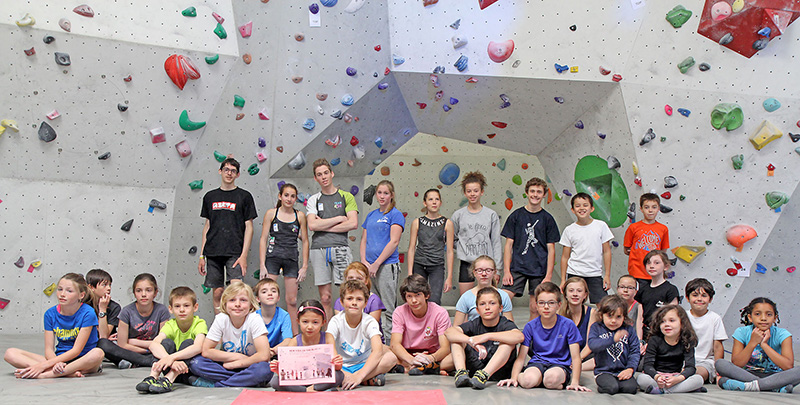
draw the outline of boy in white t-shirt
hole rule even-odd
[[[326,342],[333,343],[338,353],[342,356],[344,377],[342,388],[347,391],[359,385],[370,385],[381,386],[385,385],[385,373],[392,369],[397,363],[397,358],[381,341],[381,330],[376,320],[370,315],[363,312],[370,292],[363,282],[356,280],[348,280],[340,287],[340,297],[344,310],[332,318],[328,325],[326,333]]]
[[[685,294],[691,306],[689,313],[689,319],[697,336],[697,345],[695,349],[695,355],[696,373],[704,378],[704,382],[714,383],[716,378],[715,361],[724,357],[724,350],[722,342],[728,338],[720,315],[707,309],[712,300],[715,292],[712,284],[706,278],[697,278],[688,282],[685,288]]]
[[[574,276],[582,278],[586,281],[589,291],[591,302],[596,304],[607,294],[606,292],[610,287],[611,256],[610,241],[614,236],[605,222],[593,219],[590,215],[594,210],[593,198],[585,193],[576,193],[571,200],[571,209],[576,217],[576,222],[566,227],[563,232],[559,243],[563,245],[561,261],[561,286],[562,290],[568,277]]]
[[[424,276],[418,274],[414,274],[405,279],[400,288],[400,295],[406,303],[395,309],[392,321],[391,348],[401,365],[409,375],[438,374],[440,370],[450,370],[454,368],[452,358],[450,354],[450,344],[444,334],[451,325],[449,314],[445,309],[433,302],[428,301],[431,294],[431,288]]]

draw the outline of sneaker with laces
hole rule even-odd
[[[480,390],[484,389],[489,378],[489,374],[485,370],[481,369],[481,370],[476,371],[470,381],[473,389],[477,389]]]
[[[135,387],[138,392],[147,393],[151,392],[150,391],[150,385],[156,382],[155,378],[151,376],[148,376],[139,383]]]
[[[455,376],[455,385],[457,388],[470,387],[471,385],[471,381],[467,369],[460,369],[456,371]]]
[[[154,383],[149,386],[149,392],[155,394],[159,394],[173,391],[173,383],[167,378],[161,375]]]

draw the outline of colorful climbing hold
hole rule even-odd
[[[449,103],[451,104],[449,105],[454,105],[458,103],[459,101],[459,100],[453,97],[450,97]]]
[[[512,178],[512,182],[517,185],[521,185],[522,183],[522,179],[520,175],[519,174],[515,174]]]
[[[191,155],[191,148],[187,140],[183,140],[181,141],[175,145],[175,147],[178,153],[182,158]]]
[[[561,73],[570,69],[568,65],[561,65],[557,63],[555,63],[554,66],[558,73]]]
[[[581,119],[574,123],[575,128],[582,129],[584,129],[584,124]]]
[[[682,74],[684,74],[693,66],[694,66],[695,62],[694,58],[690,56],[685,59],[679,63],[677,64],[678,68]]]
[[[503,158],[496,164],[498,168],[502,171],[504,171],[506,167],[506,162],[504,158]]]
[[[729,131],[739,128],[743,122],[743,112],[741,107],[734,103],[720,103],[715,106],[711,114],[711,125],[718,130],[724,127]]]
[[[477,83],[479,79],[472,77],[469,78],[464,81],[467,83]]]
[[[390,173],[390,168],[387,166],[382,166],[380,170],[381,175],[386,176],[388,176]]]
[[[612,81],[616,82],[620,82],[622,80],[622,76],[619,74],[614,74],[612,77]]]
[[[785,205],[789,200],[789,196],[785,193],[778,191],[770,191],[765,194],[766,203],[770,209],[773,209],[776,213],[781,211],[781,206]]]
[[[506,60],[510,57],[514,50],[514,41],[509,39],[505,41],[499,42],[490,41],[488,45],[487,50],[490,58],[493,62],[500,63]]]
[[[765,110],[769,112],[773,112],[780,108],[781,104],[777,99],[773,98],[768,98],[763,102],[763,106]]]
[[[454,64],[454,68],[455,66],[459,72],[461,72],[465,71],[468,67],[468,57],[464,55],[460,55],[460,56]]]
[[[706,251],[706,248],[702,246],[692,246],[684,245],[672,249],[673,254],[680,259],[687,263],[691,263],[700,255]]]
[[[193,131],[202,128],[206,125],[206,122],[199,122],[201,121],[195,122],[190,120],[188,116],[188,110],[183,110],[179,118],[179,126],[184,130],[189,131]],[[152,135],[152,130],[151,133]]]
[[[774,140],[779,138],[784,134],[768,120],[764,120],[761,125],[754,135],[750,136],[750,140],[752,144],[757,150],[761,150],[765,146]]]
[[[555,97],[554,98],[555,102],[557,102],[558,104],[562,104],[566,101],[565,100],[563,97],[557,96]]]
[[[257,174],[260,170],[257,163],[254,163],[250,165],[247,170],[250,175],[252,176]]]
[[[32,48],[24,50],[22,51],[24,52],[26,56],[31,56],[36,54],[35,49],[33,46]]]
[[[447,153],[449,150],[446,146],[442,146],[441,148],[443,152]]]
[[[570,197],[572,197],[572,193],[567,189],[563,189],[565,190],[562,190],[562,192],[565,196]]]
[[[739,170],[742,168],[744,161],[744,155],[742,154],[738,154],[740,155],[735,155],[731,157],[732,162],[734,170]]]
[[[735,247],[737,252],[741,252],[744,244],[748,241],[758,236],[754,228],[748,225],[740,224],[730,227],[726,232],[726,237],[728,242]]]
[[[252,33],[252,21],[249,21],[243,25],[238,28],[241,35],[244,38],[250,37]]]
[[[684,195],[680,195],[679,199],[680,201],[684,201],[686,198],[686,196]]]
[[[315,123],[314,119],[310,118],[307,118],[302,125],[303,128],[310,131],[314,129],[315,127]]]
[[[244,107],[245,103],[245,99],[242,96],[238,95],[234,95],[234,100],[233,105],[240,108]]]
[[[679,108],[678,111],[682,116],[687,117],[691,114],[691,111],[687,109],[683,108]]]
[[[596,133],[599,138],[601,139],[605,139],[607,135],[604,133],[598,131],[597,133]]]
[[[491,124],[498,128],[500,128],[502,129],[507,127],[508,125],[507,123],[498,121],[492,121]]]
[[[789,266],[791,267],[787,267],[786,271],[791,274],[791,273],[795,272],[796,268],[795,266]]]
[[[192,6],[190,6],[182,11],[181,13],[183,16],[190,17],[196,17],[197,15],[196,8]]]
[[[244,53],[246,54],[242,55],[242,59],[244,63],[249,65],[252,61],[252,55],[249,53]]]
[[[671,199],[671,193],[669,192],[665,192],[661,194],[661,197],[667,200]]]
[[[15,21],[16,25],[21,26],[19,27],[26,26],[30,26],[34,25],[36,21],[35,18],[28,13],[27,13],[20,19]]]
[[[405,62],[405,58],[402,57],[395,54],[393,54],[392,57],[393,64],[396,66],[398,66],[404,63]]]
[[[458,165],[454,163],[448,163],[443,166],[439,173],[439,181],[443,184],[448,186],[454,183],[458,178],[460,173],[460,169]]]
[[[738,270],[734,268],[728,268],[726,271],[727,275],[731,276],[735,276],[738,274]],[[726,286],[730,286],[730,284],[726,284]]]
[[[64,18],[61,18],[58,23],[59,25],[64,31],[69,32],[71,31],[71,23],[68,19]]]
[[[215,150],[214,153],[215,160],[216,160],[221,163],[222,162],[227,158],[227,156]]]
[[[55,283],[51,283],[50,285],[43,290],[43,293],[48,296],[48,297],[52,295],[52,293],[56,291],[57,286]]]
[[[341,104],[345,106],[350,106],[354,103],[354,99],[352,95],[348,94],[345,94],[341,99]]]
[[[416,104],[418,105],[419,109],[424,109],[428,106],[427,105],[426,103],[417,102]]]
[[[213,31],[220,39],[224,39],[227,38],[227,33],[225,29],[222,25],[221,23],[218,23],[216,27]]]
[[[600,65],[599,70],[602,76],[603,75],[607,75],[611,73],[611,70],[607,69]]]
[[[172,54],[166,60],[164,66],[166,73],[176,86],[182,91],[188,80],[195,80],[200,78],[200,73],[189,58],[183,55]]]
[[[505,201],[505,206],[507,209],[508,210],[512,210],[513,208],[513,201],[511,198],[507,198]]]
[[[676,29],[681,27],[691,18],[692,12],[681,5],[677,5],[671,10],[666,14],[666,20]]]
[[[529,167],[527,163],[523,163],[521,166],[521,167],[523,170],[527,170]]]
[[[761,274],[765,274],[767,270],[767,268],[763,265],[760,263],[756,263],[756,267],[755,272]]]

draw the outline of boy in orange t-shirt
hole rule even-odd
[[[643,220],[630,224],[626,231],[624,238],[624,253],[629,256],[628,265],[628,271],[630,275],[637,279],[640,285],[644,283],[649,283],[651,278],[644,269],[643,260],[647,253],[653,250],[665,250],[669,248],[669,236],[667,226],[656,221],[656,217],[660,210],[660,197],[653,193],[645,193],[640,198],[640,209],[644,216]]]

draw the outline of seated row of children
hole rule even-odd
[[[708,310],[715,289],[706,279],[694,279],[685,286],[691,312],[662,299],[651,318],[635,298],[648,302],[636,292],[638,282],[626,275],[618,281],[618,295],[605,296],[594,311],[584,305],[587,289],[579,278],[565,282],[566,299],[557,284],[542,282],[533,293],[538,315],[521,330],[505,316],[500,291],[492,285],[482,286],[474,292],[477,317],[451,325],[447,311],[429,300],[430,288],[423,276],[410,275],[399,288],[404,303],[393,316],[390,346],[383,345],[378,320],[365,310],[371,296],[368,276],[353,276],[340,287],[341,312],[328,321],[319,301],[307,300],[298,307],[299,334],[295,336],[281,324],[289,321],[277,304],[280,297],[277,283],[264,279],[253,288],[236,281],[224,290],[220,310],[210,328],[195,313],[198,308],[196,296],[189,287],[177,287],[169,294],[169,308],[153,301],[159,290],[154,277],[147,273],[137,276],[132,286],[136,301],[123,308],[110,299],[111,276],[99,269],[86,274],[91,286],[80,274],[68,273],[57,282],[58,305],[45,312],[45,356],[13,348],[6,350],[5,360],[14,366],[17,378],[79,377],[99,371],[104,356],[124,369],[133,365],[151,367],[151,374],[136,386],[137,391],[152,393],[170,392],[175,381],[200,386],[271,386],[277,390],[316,391],[335,388],[352,389],[359,385],[385,385],[385,373],[393,370],[415,375],[454,371],[456,387],[486,388],[488,381],[498,381],[497,385],[588,391],[580,382],[581,371],[593,367],[599,393],[635,393],[639,389],[652,394],[699,391],[719,374],[718,383],[723,389],[790,392],[800,380],[800,368],[794,368],[791,333],[774,325],[779,321],[776,305],[767,298],[755,298],[742,312],[743,327],[736,330],[731,361],[723,359],[722,341],[727,338],[720,316]],[[278,378],[277,346],[306,346],[325,343],[334,345],[335,383],[307,386],[282,386]],[[664,252],[654,252],[643,260],[648,270],[660,268],[647,263],[665,261]],[[651,326],[649,340],[640,342],[642,324]],[[476,260],[472,267],[494,267]],[[657,273],[652,271],[655,281],[663,283]]]

